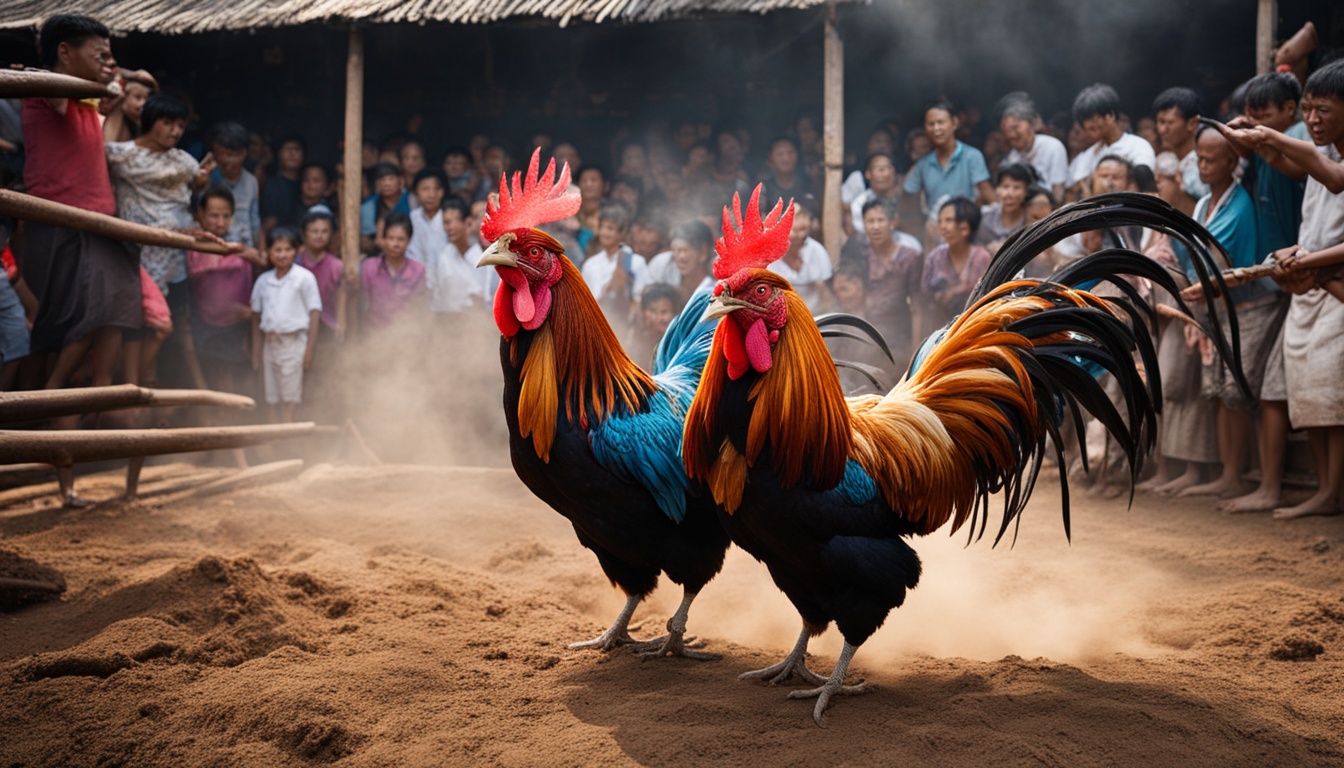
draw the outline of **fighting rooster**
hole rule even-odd
[[[721,568],[729,542],[707,495],[691,496],[678,452],[683,422],[709,350],[714,324],[700,320],[710,298],[707,291],[695,296],[670,327],[656,354],[653,377],[644,372],[628,358],[578,270],[564,254],[562,245],[537,226],[573,215],[581,205],[577,190],[569,190],[570,174],[567,164],[556,179],[554,159],[538,179],[539,152],[532,157],[526,178],[501,179],[499,201],[490,203],[480,231],[490,245],[477,264],[496,268],[502,280],[492,306],[502,338],[500,350],[504,379],[504,405],[514,469],[530,490],[571,522],[581,544],[595,553],[606,576],[627,594],[627,602],[611,626],[596,639],[569,646],[607,650],[630,643],[640,654],[717,658],[686,648],[685,625],[692,600]],[[635,644],[627,625],[638,603],[655,588],[660,572],[684,588],[684,596],[663,638]]]
[[[778,665],[742,675],[778,683],[796,675],[817,688],[791,692],[791,698],[818,698],[813,715],[819,724],[832,695],[862,692],[863,685],[843,685],[853,654],[920,580],[920,560],[907,541],[951,524],[953,532],[969,521],[973,539],[985,533],[990,493],[1003,492],[1005,505],[995,542],[1014,524],[1029,498],[1049,437],[1062,460],[1061,428],[1067,415],[1081,421],[1080,406],[1098,417],[1123,446],[1134,473],[1152,443],[1161,393],[1152,343],[1142,321],[1151,311],[1120,273],[1146,278],[1170,292],[1176,287],[1160,266],[1137,253],[1115,249],[1084,258],[1045,281],[1012,279],[1035,255],[1072,232],[1108,226],[1142,225],[1168,232],[1186,242],[1207,284],[1209,235],[1152,196],[1123,195],[1076,205],[1009,239],[961,316],[923,345],[906,377],[889,394],[845,398],[821,337],[803,302],[785,279],[763,268],[786,250],[792,215],[777,205],[762,222],[758,187],[743,218],[738,197],[724,213],[723,238],[717,242],[716,285],[706,318],[723,318],[686,422],[682,455],[690,478],[705,483],[720,506],[720,518],[733,541],[767,566],[774,581],[800,612],[804,627],[792,652]],[[843,652],[828,679],[805,667],[807,641],[834,621],[844,638]],[[1117,411],[1093,375],[1103,369],[1116,376],[1128,406]],[[1111,281],[1127,297],[1108,301],[1073,286]],[[1065,532],[1069,528],[1067,479],[1062,472]],[[1147,373],[1146,380],[1134,361],[1136,351]],[[1220,350],[1228,354],[1228,344],[1217,334]]]

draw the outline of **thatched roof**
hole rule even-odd
[[[601,22],[652,22],[684,18],[709,13],[760,13],[825,5],[828,0],[7,0],[0,4],[0,28],[32,27],[55,13],[77,13],[97,18],[116,32],[142,32],[172,34],[287,26],[326,22],[482,24],[510,20],[539,19],[557,22],[561,27],[572,21]]]

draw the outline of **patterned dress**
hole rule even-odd
[[[107,143],[106,152],[119,217],[128,221],[166,229],[175,229],[193,226],[190,211],[191,182],[199,167],[198,162],[184,151],[176,148],[159,153],[139,146],[133,141]],[[141,264],[166,296],[170,285],[186,279],[185,251],[148,245],[140,247]]]

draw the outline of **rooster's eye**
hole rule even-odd
[[[530,250],[530,255],[534,258],[538,256],[539,252],[538,248],[534,247],[533,246]]]
[[[756,288],[756,295],[763,297],[767,294],[768,290],[766,286],[761,285]]]

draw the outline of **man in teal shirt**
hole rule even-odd
[[[981,204],[995,203],[996,197],[990,182],[990,175],[983,155],[980,151],[957,140],[958,119],[952,105],[946,102],[935,102],[925,110],[925,132],[935,149],[923,157],[912,167],[905,180],[904,191],[911,196],[923,192],[923,211],[934,211],[948,198],[963,197]]]

